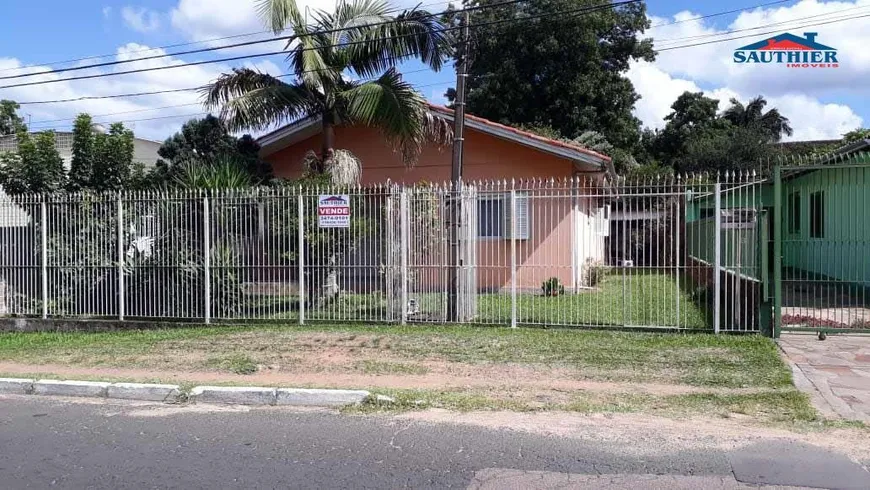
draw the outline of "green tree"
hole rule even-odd
[[[651,138],[645,135],[644,139],[650,147],[650,152],[654,158],[668,165],[673,165],[674,160],[683,156],[687,150],[687,144],[691,141],[704,138],[724,130],[729,126],[728,122],[721,119],[718,114],[719,101],[705,96],[702,92],[691,93],[687,91],[680,95],[671,106],[672,112],[665,117],[666,125]]]
[[[0,135],[4,135],[15,134],[26,131],[26,126],[22,118],[17,114],[17,110],[21,107],[19,104],[13,101],[4,99],[5,100],[0,100]]]
[[[694,171],[720,171],[746,169],[757,167],[759,163],[774,156],[778,151],[771,143],[774,137],[770,120],[776,119],[779,113],[775,108],[766,113],[772,114],[765,126],[761,120],[750,115],[740,115],[748,109],[731,106],[732,112],[718,113],[719,101],[705,96],[702,92],[685,92],[679,96],[672,106],[672,112],[664,118],[667,122],[663,129],[654,133],[645,132],[643,139],[646,149],[645,161],[653,166],[648,170],[657,172],[663,167],[670,167],[679,172]],[[749,110],[754,113],[765,104],[755,102]],[[784,134],[788,125],[786,120],[778,123]]]
[[[842,143],[845,145],[852,143],[870,138],[870,129],[866,128],[858,128],[843,135]]]
[[[449,135],[449,127],[445,121],[430,114],[423,96],[401,77],[395,66],[406,60],[418,59],[434,70],[439,70],[452,51],[452,40],[438,18],[422,10],[412,9],[391,17],[392,9],[388,3],[378,0],[339,1],[334,12],[316,11],[311,16],[313,23],[308,22],[293,0],[261,0],[258,9],[267,27],[276,34],[289,28],[295,36],[287,45],[289,66],[298,76],[288,84],[273,76],[250,69],[236,69],[205,88],[206,106],[210,109],[221,108],[221,117],[231,131],[266,129],[278,122],[309,117],[319,117],[322,125],[321,156],[315,170],[322,174],[330,163],[335,149],[334,125],[341,123],[357,124],[378,128],[401,152],[406,163],[414,162],[427,140],[445,141]],[[353,73],[356,79],[348,79],[346,73]]]
[[[505,124],[518,125],[551,126],[567,139],[574,139],[590,129],[599,132],[615,147],[630,149],[638,144],[640,121],[631,114],[639,97],[625,74],[631,60],[654,60],[652,41],[637,37],[649,24],[642,2],[569,15],[546,15],[602,5],[600,0],[539,0],[534,2],[522,2],[474,11],[472,21],[472,54],[467,99],[468,112]],[[466,8],[502,3],[501,0],[465,0]],[[447,95],[452,103],[456,94],[451,90]]]
[[[86,187],[90,184],[93,172],[93,168],[95,155],[95,135],[91,116],[83,113],[78,115],[73,126],[73,136],[71,166],[70,166],[68,186],[71,190],[78,190]]]
[[[680,171],[716,171],[741,170],[758,168],[759,164],[773,158],[777,150],[770,144],[767,133],[752,127],[730,126],[716,133],[709,133],[688,141],[684,153],[673,161],[673,166]]]
[[[754,129],[769,136],[770,141],[777,142],[781,140],[783,135],[791,136],[793,131],[788,118],[780,114],[776,107],[765,112],[764,108],[768,103],[763,96],[758,96],[749,101],[745,106],[735,98],[730,99],[731,106],[723,112],[723,118],[736,126]]]
[[[131,175],[134,151],[134,134],[121,123],[113,123],[107,133],[96,133],[94,137],[92,171],[88,184],[88,188],[96,191],[119,190],[124,189]]]
[[[259,146],[249,134],[238,138],[229,133],[225,124],[218,118],[208,114],[205,118],[190,120],[183,125],[180,131],[165,140],[157,153],[161,158],[157,163],[160,172],[164,175],[167,182],[174,180],[181,171],[181,166],[192,165],[215,164],[222,160],[230,159],[236,162],[248,172],[253,183],[267,183],[272,177],[272,170],[270,165],[258,157]]]
[[[47,131],[32,135],[22,131],[17,134],[18,148],[17,153],[5,153],[0,159],[0,184],[6,192],[11,194],[51,192],[55,192],[62,189],[65,183],[65,172],[62,159],[56,148],[55,132]]]

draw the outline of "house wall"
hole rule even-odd
[[[383,183],[387,181],[406,184],[426,182],[439,183],[450,181],[452,148],[447,146],[426,145],[415,166],[406,168],[399,153],[394,151],[378,131],[370,128],[341,126],[335,128],[336,147],[349,150],[361,160],[363,167],[361,183],[367,185]],[[570,161],[483,133],[468,128],[466,132],[463,165],[463,179],[467,181],[501,179],[566,178],[573,176],[573,167]],[[273,165],[275,176],[291,179],[302,175],[301,161],[308,151],[320,152],[321,136],[316,135],[265,157]]]
[[[585,231],[590,227],[589,218],[595,212],[589,208],[594,202],[577,198],[576,192],[544,190],[529,192],[530,239],[517,241],[518,288],[539,291],[543,281],[550,277],[557,277],[568,288],[575,284],[579,273],[576,265],[590,256],[603,257],[603,238]],[[335,127],[336,146],[350,151],[362,161],[362,185],[390,182],[405,184],[449,182],[451,170],[451,148],[427,145],[415,166],[407,168],[379,132],[369,127]],[[463,166],[463,177],[466,182],[482,180],[510,180],[567,179],[574,175],[575,168],[573,162],[467,128]],[[480,290],[491,291],[510,288],[511,239],[480,238],[478,242],[477,265],[478,286]],[[320,151],[321,137],[316,135],[265,157],[272,165],[276,176],[291,179],[302,175],[301,162],[307,151]],[[446,277],[446,271],[429,268],[420,274],[427,277],[425,288],[437,287]],[[428,264],[446,262],[437,259],[424,260]],[[542,189],[547,185],[535,184],[530,189]]]
[[[870,167],[834,168],[811,172],[795,178],[783,181],[783,266],[863,285],[870,286],[870,265],[866,262],[870,254],[870,215],[867,211],[870,207]],[[824,237],[810,237],[810,194],[818,191],[824,192]],[[790,218],[789,197],[794,192],[800,193],[800,230],[793,233],[789,228]]]

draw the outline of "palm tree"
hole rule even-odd
[[[764,107],[768,104],[762,95],[750,100],[746,107],[735,98],[730,99],[731,106],[723,114],[724,118],[737,126],[751,128],[757,128],[768,134],[773,141],[780,141],[783,135],[791,136],[793,131],[788,118],[782,116],[775,107],[764,113]]]
[[[232,131],[263,130],[278,123],[318,116],[322,122],[322,151],[312,171],[323,174],[335,151],[334,126],[341,123],[358,124],[378,128],[401,153],[406,164],[413,164],[427,141],[445,142],[452,136],[447,122],[430,114],[423,96],[404,80],[396,68],[397,63],[410,59],[419,59],[433,70],[439,70],[452,53],[451,37],[437,17],[423,10],[412,9],[391,17],[389,4],[382,0],[340,0],[334,13],[318,11],[313,14],[313,25],[307,25],[294,0],[260,0],[258,11],[268,28],[278,34],[289,28],[293,36],[286,45],[288,62],[296,77],[288,84],[273,76],[250,69],[234,69],[203,89],[207,109],[220,109],[221,117]]]

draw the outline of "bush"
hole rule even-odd
[[[584,270],[584,277],[585,285],[589,287],[594,287],[598,285],[610,271],[610,268],[601,261],[590,258],[588,258],[585,263]]]
[[[544,296],[553,297],[565,294],[565,289],[558,278],[552,277],[543,282],[542,289]]]

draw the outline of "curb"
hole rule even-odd
[[[192,389],[190,393],[189,400],[193,403],[224,404],[251,405],[275,405],[277,396],[275,388],[239,387],[198,386]]]
[[[359,390],[317,389],[309,389],[246,387],[198,386],[191,390],[189,400],[194,403],[229,404],[261,406],[326,406],[331,407],[358,404],[366,400],[370,395],[369,391]]]
[[[164,384],[116,383],[84,381],[6,378],[0,378],[0,394],[60,396],[85,397],[178,403],[186,400],[192,403],[223,404],[257,406],[313,406],[336,407],[362,403],[372,395],[368,391],[358,390],[249,387],[196,386],[187,394],[183,393],[180,386]]]

